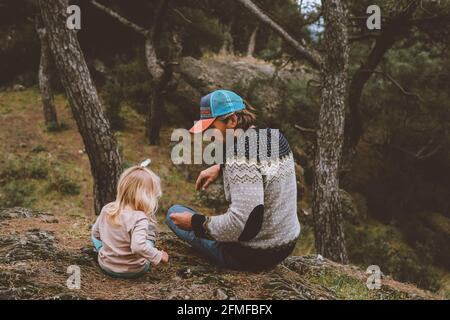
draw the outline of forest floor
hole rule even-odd
[[[206,208],[200,204],[194,189],[194,181],[187,181],[183,173],[173,165],[170,159],[170,143],[164,143],[159,147],[148,146],[145,140],[143,118],[125,107],[126,128],[116,134],[124,161],[128,164],[136,164],[147,158],[152,158],[151,168],[161,177],[163,192],[159,210],[160,232],[157,246],[170,254],[170,264],[157,266],[144,277],[136,280],[117,280],[104,275],[97,266],[90,242],[90,227],[95,218],[92,207],[92,185],[88,159],[66,100],[61,96],[56,97],[58,116],[67,129],[56,132],[48,132],[44,127],[39,93],[37,89],[27,89],[23,91],[0,91],[0,182],[4,187],[0,197],[0,207],[16,207],[0,210],[0,299],[28,298],[43,299],[211,299],[437,299],[441,297],[408,284],[400,283],[383,276],[381,290],[368,290],[366,286],[367,276],[364,271],[353,266],[342,266],[317,256],[300,246],[284,264],[270,271],[258,273],[250,273],[225,270],[213,267],[170,233],[162,222],[165,212],[174,203],[185,204],[206,214],[212,214],[214,210]],[[67,269],[70,265],[78,265],[81,270],[81,289],[71,291],[66,287]],[[170,129],[162,129],[162,141],[170,141]]]

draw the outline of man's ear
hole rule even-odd
[[[227,120],[228,120],[227,124],[227,128],[233,129],[236,128],[237,124],[238,124],[238,120],[236,114],[234,114],[230,116]]]

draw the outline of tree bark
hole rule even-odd
[[[254,55],[256,44],[256,38],[259,27],[259,23],[254,29],[250,37],[247,52],[247,56],[249,57],[253,57]]]
[[[116,141],[113,135],[108,121],[105,115],[96,89],[93,83],[82,52],[76,36],[76,31],[66,28],[66,22],[67,16],[66,11],[68,4],[68,0],[39,0],[40,9],[47,33],[50,46],[59,74],[80,133],[84,143],[89,160],[94,183],[94,205],[95,211],[98,215],[102,207],[115,199],[117,183],[122,170],[121,160],[118,150]]]
[[[317,52],[309,48],[303,43],[296,39],[257,7],[251,0],[235,0],[242,4],[262,22],[266,24],[279,34],[282,38],[296,49],[300,57],[307,60],[312,66],[320,69],[321,87],[321,105],[319,115],[319,128],[317,134],[317,142],[315,161],[315,173],[313,191],[313,208],[315,229],[316,249],[318,253],[337,262],[346,263],[348,259],[345,244],[343,221],[341,209],[341,200],[339,194],[339,179],[338,175],[344,137],[345,106],[347,90],[347,79],[349,59],[349,47],[346,23],[346,13],[341,0],[322,0],[322,7],[325,24],[324,38],[325,52],[323,57]]]
[[[150,145],[160,145],[160,131],[162,123],[162,113],[164,112],[165,108],[164,96],[166,87],[170,78],[166,71],[162,66],[156,55],[156,51],[154,47],[154,42],[152,38],[147,38],[145,43],[146,61],[147,68],[152,78],[152,84],[150,102],[149,107],[147,112],[146,125],[147,138]]]
[[[38,75],[40,92],[41,94],[41,99],[43,107],[44,121],[47,128],[55,128],[58,126],[58,122],[51,82],[51,69],[50,67],[52,59],[47,37],[46,30],[42,25],[42,22],[39,16],[36,19],[36,30],[40,40],[41,49],[40,52],[40,61]]]
[[[324,36],[325,53],[321,70],[321,105],[319,115],[319,128],[317,134],[317,142],[315,160],[315,173],[313,187],[313,212],[315,231],[316,250],[324,256],[338,262],[347,263],[348,259],[345,243],[343,220],[341,208],[341,201],[339,191],[339,166],[344,138],[345,102],[347,87],[347,77],[349,61],[349,48],[346,24],[346,13],[341,0],[322,0],[325,25]]]
[[[152,26],[145,42],[145,51],[147,68],[152,78],[152,82],[151,99],[147,116],[147,129],[148,141],[150,145],[160,145],[160,131],[162,124],[163,112],[165,112],[165,101],[164,97],[167,86],[171,77],[171,68],[168,67],[167,61],[161,61],[158,56],[156,50],[156,46],[158,42],[160,32],[162,28],[162,22],[166,14],[168,4],[168,0],[160,0],[154,13]]]

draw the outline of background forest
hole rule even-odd
[[[201,166],[174,166],[170,161],[170,133],[173,128],[188,128],[198,116],[198,102],[201,96],[219,87],[235,90],[255,107],[260,126],[278,128],[286,135],[294,151],[298,184],[299,217],[303,230],[295,254],[300,255],[315,253],[313,202],[314,159],[321,101],[320,74],[317,67],[269,25],[264,23],[237,1],[187,0],[170,0],[162,12],[158,1],[82,0],[69,2],[81,6],[82,23],[77,35],[91,75],[118,143],[123,167],[130,166],[147,157],[152,159],[165,184],[161,212],[177,201],[194,202],[194,207],[209,213],[220,213],[227,204],[219,197],[221,185],[217,183],[207,194],[194,194],[192,183]],[[383,273],[449,297],[450,287],[450,1],[430,1],[361,0],[344,2],[348,10],[349,58],[348,95],[346,101],[344,147],[339,171],[341,206],[349,262],[363,267],[378,265]],[[85,150],[72,117],[53,58],[49,56],[47,65],[43,67],[42,25],[36,1],[0,0],[0,208],[23,207],[65,212],[64,218],[72,227],[66,230],[69,238],[81,240],[93,218],[92,182]],[[323,12],[319,1],[255,0],[256,5],[295,39],[323,54],[328,50],[324,38]],[[159,80],[146,61],[146,39],[136,27],[155,32],[151,40],[164,76]],[[55,109],[42,109],[39,68],[48,70]],[[382,18],[382,30],[368,30],[366,8],[373,4],[380,5]],[[105,10],[112,10],[135,26],[128,25]]]

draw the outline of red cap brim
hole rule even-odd
[[[208,119],[204,119],[197,121],[193,127],[189,130],[189,132],[194,134],[196,133],[200,133],[204,131],[209,128],[216,119],[217,118],[210,118]]]

